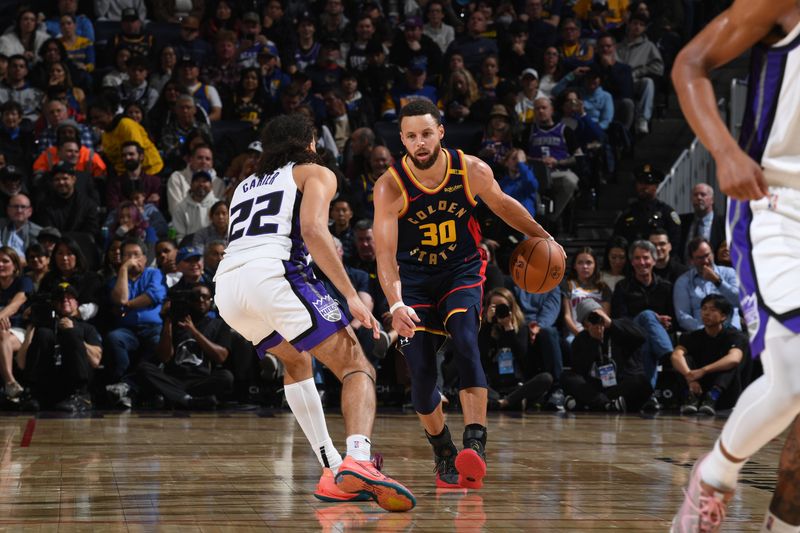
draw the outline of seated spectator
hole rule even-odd
[[[57,228],[49,226],[41,229],[37,237],[37,242],[42,245],[49,256],[52,256],[52,253],[56,245],[61,238],[61,233]]]
[[[77,293],[79,309],[83,320],[91,320],[98,314],[103,282],[95,272],[88,270],[87,263],[83,252],[75,241],[67,237],[60,237],[51,253],[49,271],[43,278],[39,287],[40,293],[54,293],[60,284],[66,283],[73,287]]]
[[[40,226],[52,226],[61,231],[79,231],[88,233],[94,236],[99,235],[99,207],[87,192],[76,188],[77,176],[74,167],[68,163],[62,162],[54,166],[50,174],[50,183],[52,188],[39,203],[37,213],[34,218]]]
[[[174,24],[184,22],[187,16],[202,17],[204,6],[204,0],[189,0],[189,2],[182,2],[174,0],[167,0],[153,5],[153,19],[160,22],[164,22]]]
[[[465,69],[457,69],[450,73],[445,84],[445,89],[443,99],[443,105],[445,118],[449,124],[455,124],[467,121],[474,120],[472,116],[473,107],[480,99],[480,93],[478,89],[477,83],[471,73]]]
[[[106,99],[100,99],[92,104],[89,109],[89,113],[92,125],[102,130],[102,144],[105,156],[109,161],[117,174],[122,175],[125,171],[125,165],[122,156],[122,145],[128,141],[136,141],[144,150],[144,156],[143,169],[146,174],[156,175],[163,169],[163,162],[159,153],[145,129],[134,121],[121,115],[116,115],[116,106]]]
[[[702,299],[702,328],[682,335],[672,355],[672,367],[685,378],[687,387],[686,397],[681,407],[681,413],[686,415],[698,413],[714,416],[718,407],[729,407],[734,404],[741,390],[739,367],[744,355],[748,350],[746,336],[739,330],[724,325],[733,314],[733,308],[727,298],[716,294],[711,294]]]
[[[672,353],[672,342],[668,333],[675,331],[675,316],[672,298],[672,284],[656,276],[653,271],[656,253],[655,248],[649,241],[639,240],[631,244],[628,255],[633,272],[617,283],[612,298],[612,318],[629,318],[646,332],[642,361],[645,374],[655,389],[658,363]],[[653,407],[658,408],[657,403],[647,408]]]
[[[155,39],[153,35],[144,30],[144,5],[139,8],[126,8],[121,10],[120,32],[114,35],[109,48],[118,60],[120,51],[126,51],[128,58],[134,55],[150,58],[154,50],[155,43]],[[119,80],[115,86],[124,81],[124,78]],[[104,77],[103,86],[106,86]]]
[[[342,245],[343,253],[343,263],[350,264],[355,253],[355,241],[354,232],[351,223],[354,214],[351,206],[351,202],[349,198],[341,195],[335,198],[331,203],[329,214],[331,222],[329,226],[331,233],[334,237],[338,238]]]
[[[121,102],[127,103],[136,102],[140,104],[145,112],[149,112],[154,106],[159,97],[157,90],[150,86],[148,81],[149,65],[147,59],[141,56],[132,56],[126,65],[128,77],[117,89]]]
[[[626,39],[617,46],[617,55],[620,61],[631,66],[636,100],[635,121],[636,132],[646,135],[649,131],[649,122],[652,116],[655,87],[654,79],[660,78],[664,73],[664,62],[656,45],[647,38],[646,31],[649,20],[646,16],[636,13],[629,18],[627,26]]]
[[[78,130],[70,126],[71,120],[65,120],[66,126],[58,128],[61,133],[57,136],[56,146],[51,146],[39,155],[33,165],[34,173],[34,183],[46,180],[45,176],[52,172],[53,168],[61,162],[72,165],[77,173],[83,174],[84,180],[89,181],[89,177],[97,179],[105,179],[108,170],[101,156],[92,149],[81,146],[78,138],[73,134]],[[94,189],[93,183],[90,188]],[[97,191],[93,191],[95,196]]]
[[[257,57],[261,80],[261,86],[263,87],[267,97],[267,101],[273,109],[279,102],[280,94],[284,88],[290,85],[291,77],[279,67],[279,59],[272,48],[268,47],[262,48]],[[274,3],[278,0],[272,0]],[[343,75],[342,80],[345,80]]]
[[[42,245],[37,242],[33,242],[28,247],[25,254],[27,267],[24,274],[31,279],[34,285],[34,289],[38,291],[42,280],[49,271],[50,257]]]
[[[158,345],[162,324],[160,313],[166,294],[161,272],[157,269],[146,266],[145,246],[139,240],[125,240],[122,246],[122,263],[116,276],[110,279],[107,285],[111,313],[114,317],[111,330],[104,339],[104,360],[112,378],[119,381],[133,370],[141,360],[152,359]],[[130,407],[129,388],[119,383],[106,387],[113,399],[125,406]]]
[[[394,64],[404,66],[422,59],[427,63],[427,72],[430,80],[439,80],[442,71],[443,61],[443,53],[435,41],[423,33],[423,22],[418,16],[408,16],[402,25],[402,31],[398,33],[390,48],[389,61]]]
[[[91,24],[85,16],[66,13],[61,15],[59,20],[60,30],[60,40],[63,45],[72,64],[79,70],[91,73],[95,70],[96,62],[94,44],[92,40],[85,36],[80,35],[77,23],[79,17]]]
[[[77,85],[74,81],[67,63],[64,60],[52,62],[46,65],[45,70],[46,78],[44,87],[46,90],[54,87],[63,88],[66,94],[66,102],[75,117],[82,121],[86,114],[86,95],[83,89]]]
[[[612,292],[600,279],[600,271],[598,270],[596,253],[590,248],[586,247],[581,249],[572,256],[572,262],[565,280],[561,283],[562,301],[562,312],[566,333],[567,342],[571,342],[583,329],[582,321],[577,319],[577,309],[582,300],[591,299],[600,304],[606,314],[610,313]]]
[[[27,63],[34,63],[37,59],[36,53],[49,37],[48,33],[38,30],[38,16],[36,11],[28,6],[23,5],[17,10],[14,25],[0,37],[0,54],[10,58],[14,55],[20,55]]]
[[[357,218],[373,218],[374,213],[373,196],[373,189],[376,182],[381,175],[387,171],[394,161],[393,157],[387,147],[378,145],[372,148],[369,156],[368,165],[355,181],[351,183],[347,193],[354,203],[353,207]]]
[[[525,381],[524,370],[533,367],[527,360],[529,356],[529,333],[524,316],[511,291],[503,287],[492,290],[487,294],[485,307],[478,338],[479,351],[490,389],[505,395]]]
[[[416,97],[426,98],[441,107],[436,87],[432,85],[426,84],[427,76],[427,62],[422,58],[418,58],[408,65],[402,82],[394,84],[385,95],[381,109],[381,116],[383,120],[395,120],[401,108],[412,99]]]
[[[225,190],[225,184],[216,174],[214,167],[214,156],[210,145],[198,144],[192,148],[185,168],[170,175],[166,185],[168,210],[173,219],[177,216],[177,205],[188,196],[194,174],[201,171],[206,172],[211,178],[212,188],[215,198],[223,197]]]
[[[238,48],[238,39],[235,31],[223,30],[218,32],[214,38],[214,57],[201,67],[201,79],[215,87],[223,98],[232,93],[241,80],[241,68],[237,60]]]
[[[510,153],[513,149],[513,138],[510,113],[504,105],[500,104],[493,105],[489,114],[489,120],[485,128],[478,155],[482,159],[487,162],[494,165],[504,165]]]
[[[615,111],[613,97],[601,86],[602,78],[599,69],[591,66],[589,70],[582,78],[582,82],[579,94],[583,103],[586,114],[598,125],[603,132],[607,131],[614,117]]]
[[[172,405],[177,407],[205,409],[217,407],[219,397],[232,393],[234,377],[229,370],[220,368],[231,353],[231,331],[224,321],[210,313],[213,296],[211,290],[203,284],[198,284],[183,290],[179,297],[173,292],[164,319],[156,354],[160,363],[164,364],[163,370],[155,362],[144,361],[139,364],[137,371],[137,379],[145,396],[157,394],[161,395]]]
[[[733,268],[715,264],[713,251],[708,241],[702,237],[696,237],[689,242],[688,251],[692,268],[678,278],[674,285],[673,294],[673,299],[679,326],[686,332],[694,331],[703,327],[702,316],[702,303],[708,295],[717,294],[723,296],[732,307],[732,311],[725,313],[728,320],[725,325],[741,330],[741,324],[739,314],[739,281]]]
[[[113,235],[124,239],[137,239],[141,241],[146,245],[148,258],[153,256],[154,246],[158,239],[157,235],[155,231],[144,217],[137,206],[132,202],[126,200],[119,204],[114,211],[114,215],[108,228],[108,233],[103,244],[103,250],[110,244],[110,240]]]
[[[268,113],[270,103],[267,94],[262,84],[262,78],[258,67],[248,67],[241,70],[241,76],[236,86],[229,92],[224,105],[225,112],[223,116],[226,120],[232,120],[250,123],[254,131],[258,131]]]
[[[262,32],[261,18],[258,13],[251,11],[247,11],[241,17],[241,26],[238,59],[239,63],[242,68],[258,66],[258,56],[261,51],[265,49],[270,49],[275,57],[279,56],[277,48],[274,42],[270,41]]]
[[[481,95],[481,100],[487,104],[499,103],[498,90],[503,84],[507,84],[505,79],[498,74],[499,70],[497,54],[487,54],[481,62],[479,75],[477,79],[479,91]]]
[[[85,15],[77,13],[78,9],[78,0],[57,0],[57,13],[54,17],[50,18],[45,21],[45,26],[49,35],[54,36],[58,36],[63,31],[60,25],[60,17],[63,15],[72,15],[75,21],[76,30],[76,34],[87,39],[91,42],[95,42],[95,33],[93,25],[89,17]]]
[[[47,101],[44,106],[44,112],[35,127],[38,131],[36,153],[39,154],[50,147],[56,146],[60,136],[66,136],[79,140],[82,147],[92,151],[94,147],[94,137],[90,128],[75,121],[75,114],[68,108],[66,103],[59,98],[55,98],[51,87]]]
[[[145,2],[142,0],[127,0],[119,2],[106,2],[102,0],[94,0],[94,14],[99,20],[118,21],[122,22],[123,33],[128,34],[126,30],[125,22],[131,22],[137,20],[143,23],[147,18],[147,11]]]
[[[175,43],[177,52],[180,57],[189,58],[198,65],[205,64],[212,56],[213,50],[210,44],[200,36],[200,20],[197,16],[189,15],[180,22],[180,30],[179,37]],[[212,119],[217,121],[218,118]]]
[[[423,34],[433,40],[444,54],[455,38],[455,28],[451,25],[444,22],[445,18],[445,4],[440,0],[431,0],[425,5],[426,22],[423,27]]]
[[[518,121],[526,131],[526,138],[530,129],[534,123],[535,110],[534,109],[534,100],[548,96],[539,89],[539,73],[533,68],[525,68],[520,75],[520,85],[521,89],[515,109]]]
[[[371,41],[367,46],[366,50],[367,58],[367,66],[365,70],[361,75],[359,79],[359,84],[364,92],[365,97],[370,102],[370,107],[374,110],[382,110],[383,104],[385,97],[389,93],[400,73],[398,67],[388,63],[386,52],[381,42]]]
[[[169,289],[175,285],[181,279],[182,274],[177,267],[177,259],[178,249],[173,240],[163,238],[156,243],[155,251],[156,267],[161,271],[166,288]]]
[[[679,248],[680,255],[688,261],[689,257],[687,251],[688,243],[696,237],[704,237],[715,251],[726,241],[726,223],[724,214],[715,212],[714,205],[714,192],[712,187],[705,183],[698,183],[692,189],[692,213],[680,214],[681,226],[681,240]]]
[[[718,247],[715,254],[715,261],[717,265],[732,267],[733,266],[729,247],[726,241],[723,240]]]
[[[124,199],[129,198],[134,191],[141,191],[145,196],[145,203],[158,206],[160,202],[161,179],[157,176],[145,173],[143,167],[145,156],[144,148],[137,141],[127,141],[121,145],[122,160],[125,169],[123,173],[109,177],[106,189],[106,208],[115,209]]]
[[[189,57],[183,57],[178,63],[176,68],[178,80],[188,92],[197,102],[207,114],[210,121],[216,121],[222,119],[222,102],[218,92],[215,87],[201,82],[199,79],[199,65],[198,61]]]
[[[374,237],[372,225],[372,219],[360,219],[354,226],[354,231],[356,247],[356,253],[350,266],[364,271],[368,273],[370,279],[369,284],[369,292],[372,297],[374,304],[373,310],[374,316],[383,319],[384,312],[388,312],[388,306],[377,276],[377,264],[375,252]]]
[[[228,204],[223,200],[219,200],[210,207],[209,212],[210,224],[191,235],[191,245],[203,249],[209,242],[216,241],[221,241],[227,244],[230,215]]]
[[[595,67],[599,69],[602,85],[613,97],[615,110],[614,119],[622,124],[626,130],[630,130],[633,125],[635,114],[633,71],[630,66],[618,60],[616,39],[608,33],[600,35],[597,41],[598,52],[595,56]]]
[[[218,266],[222,259],[227,245],[227,241],[219,240],[214,240],[207,243],[204,248],[203,258],[204,272],[204,279],[213,280],[217,270]]]
[[[527,164],[527,158],[525,152],[519,149],[511,149],[503,162],[502,174],[496,176],[500,188],[508,195],[520,202],[528,211],[532,217],[536,217],[537,207],[537,194],[539,190],[539,183],[531,169]]]
[[[30,220],[33,213],[31,201],[27,195],[21,193],[10,197],[6,209],[7,218],[0,219],[0,245],[14,249],[21,259],[26,256],[26,251],[31,244],[36,244],[38,235],[41,227]]]
[[[371,111],[366,105],[356,105],[350,108],[347,104],[343,91],[337,87],[331,87],[323,92],[323,98],[327,114],[324,123],[330,131],[340,154],[344,152],[346,142],[358,128],[371,126],[375,121]]]
[[[587,298],[578,306],[578,317],[584,328],[572,343],[572,368],[563,372],[561,379],[566,393],[565,405],[568,409],[585,407],[591,410],[624,412],[628,410],[637,410],[646,403],[653,390],[642,364],[640,347],[645,343],[646,333],[629,319],[623,318],[611,319],[596,301]]]
[[[561,215],[577,190],[580,178],[570,169],[576,165],[575,153],[579,150],[576,143],[571,129],[567,128],[563,121],[556,123],[553,118],[554,110],[549,98],[537,98],[535,102],[535,123],[531,130],[528,146],[527,154],[529,158],[542,162],[550,171],[550,176],[553,184],[550,192],[554,202],[554,209],[550,216],[555,221],[561,220]]]
[[[6,165],[0,169],[0,207],[6,210],[11,198],[18,194],[28,194],[25,182],[26,177],[23,173],[21,168],[14,165]]]
[[[629,246],[627,241],[622,237],[614,236],[607,242],[605,250],[605,259],[601,274],[601,281],[606,284],[613,293],[617,283],[621,280],[625,278],[627,265],[627,251]]]
[[[553,90],[555,87],[567,73],[565,68],[561,62],[558,50],[555,46],[549,46],[544,51],[542,67],[540,74],[540,79],[539,88],[544,95],[553,98]]]
[[[513,20],[507,29],[508,37],[501,39],[500,58],[500,74],[510,80],[521,79],[523,72],[536,66],[541,62],[537,60],[541,55],[541,51],[534,50],[531,45],[530,36],[528,32],[528,25],[520,20]],[[538,91],[538,72],[536,85]]]
[[[558,47],[559,54],[567,69],[572,69],[580,67],[587,67],[594,60],[594,48],[592,44],[587,41],[581,39],[581,25],[579,20],[571,17],[568,17],[561,20],[560,29],[560,43]]]
[[[557,287],[546,293],[529,293],[515,286],[514,294],[523,312],[529,331],[529,341],[533,349],[533,365],[523,369],[526,378],[533,377],[536,367],[540,366],[558,382],[563,370],[563,359],[560,341],[561,335],[556,325],[561,307],[561,290]]]
[[[137,217],[146,222],[148,226],[155,234],[159,238],[166,236],[169,230],[166,220],[156,204],[145,202],[145,193],[141,191],[131,191],[122,203],[130,202],[138,211]],[[119,218],[118,213],[119,204],[117,208],[109,210],[106,218],[101,229],[103,233],[114,225]],[[113,239],[114,235],[109,235],[109,238]]]
[[[79,310],[77,289],[66,283],[61,283],[53,292],[46,294],[46,300],[37,302],[32,309],[32,323],[28,328],[17,358],[35,399],[39,405],[61,411],[73,413],[87,411],[93,407],[88,389],[94,369],[99,367],[102,356],[102,339],[94,326],[83,321]]]
[[[21,262],[16,252],[8,247],[0,247],[0,376],[4,385],[4,392],[7,399],[15,399],[23,392],[23,388],[15,378],[13,374],[13,356],[20,348],[25,336],[25,330],[23,324],[22,310],[25,303],[34,291],[32,280],[23,275]]]
[[[177,56],[175,51],[175,47],[170,44],[167,44],[161,47],[156,64],[156,68],[150,71],[149,85],[159,93],[162,93],[168,81],[172,80],[177,63]]]
[[[112,237],[109,245],[103,257],[103,263],[102,267],[98,272],[98,274],[104,282],[116,276],[122,263],[122,254],[121,250],[123,240],[118,237]]]
[[[0,146],[0,150],[5,155],[6,164],[17,166],[21,169],[30,169],[35,143],[35,137],[30,128],[31,124],[23,125],[22,120],[22,108],[17,102],[10,100],[0,104]],[[0,94],[0,100],[2,100],[2,94]]]
[[[654,228],[650,233],[648,240],[656,247],[656,263],[654,269],[654,273],[660,277],[674,284],[678,278],[690,268],[678,259],[677,254],[672,254],[673,248],[666,230],[662,228]]]
[[[324,39],[321,43],[315,62],[309,65],[304,72],[310,81],[310,92],[313,94],[321,94],[329,88],[339,86],[345,70],[340,65],[341,57],[340,41],[332,39]]]
[[[115,89],[128,79],[127,66],[127,62],[132,58],[132,52],[124,45],[113,50],[113,64],[110,70],[108,70],[102,79],[101,84],[104,90],[108,90]]]
[[[659,183],[663,180],[665,174],[649,164],[645,164],[634,172],[636,198],[630,206],[618,216],[614,229],[614,235],[622,236],[630,242],[640,239],[646,239],[654,228],[664,228],[667,232],[670,243],[680,242],[681,221],[679,216],[671,206],[656,198]]]
[[[499,50],[495,39],[491,39],[483,36],[487,29],[487,18],[484,12],[480,10],[475,10],[469,16],[466,27],[466,31],[461,35],[456,37],[454,41],[449,46],[445,55],[450,56],[455,53],[461,54],[465,61],[466,68],[475,74],[479,71],[481,63],[486,56],[490,54],[497,55]]]
[[[219,201],[212,191],[212,176],[208,171],[200,170],[193,174],[190,188],[186,197],[178,203],[173,213],[172,224],[176,232],[176,238],[180,243],[183,238],[200,230],[211,224],[211,220],[209,214],[212,206]]]
[[[181,274],[180,280],[172,287],[172,291],[187,290],[198,283],[206,285],[213,289],[213,283],[212,279],[206,278],[203,260],[203,248],[195,246],[184,246],[179,249],[176,256],[176,265],[177,269]]]
[[[162,129],[158,146],[165,159],[170,162],[180,159],[186,152],[186,140],[191,133],[198,131],[211,138],[211,131],[209,123],[205,120],[205,116],[197,112],[195,101],[193,97],[187,94],[181,94],[176,97],[172,111],[171,118]]]

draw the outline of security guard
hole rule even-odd
[[[664,179],[664,173],[645,163],[635,174],[635,187],[637,198],[631,206],[622,213],[615,223],[614,234],[625,237],[629,243],[639,239],[648,239],[651,230],[655,228],[662,228],[667,231],[670,243],[680,243],[680,217],[672,207],[656,198],[658,184]]]

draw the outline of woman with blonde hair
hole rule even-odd
[[[5,397],[9,399],[15,399],[22,393],[23,388],[16,380],[13,375],[13,356],[20,348],[25,336],[25,330],[23,326],[22,308],[28,298],[34,291],[33,283],[30,278],[22,275],[22,268],[19,256],[12,248],[4,246],[0,248],[0,376],[3,380]]]
[[[458,68],[453,71],[446,80],[443,101],[445,111],[445,115],[448,121],[458,123],[469,119],[471,112],[471,106],[479,100],[481,95],[476,81],[470,72],[463,68]]]

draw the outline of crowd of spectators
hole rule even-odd
[[[447,132],[445,144],[480,156],[492,166],[502,189],[520,201],[538,220],[557,231],[577,199],[599,189],[637,138],[648,135],[658,100],[669,89],[665,76],[680,45],[714,13],[689,2],[520,0],[428,1],[257,0],[233,1],[60,0],[19,6],[0,37],[0,214],[0,371],[3,406],[84,411],[95,404],[211,408],[222,402],[270,401],[280,386],[280,369],[273,357],[259,362],[252,347],[215,315],[213,274],[225,250],[232,189],[253,171],[261,150],[258,131],[269,118],[285,113],[306,113],[317,126],[317,150],[339,179],[339,193],[330,208],[331,232],[358,293],[385,325],[378,341],[353,326],[379,372],[379,390],[403,403],[408,381],[377,278],[372,226],[372,188],[377,178],[402,154],[397,136],[396,113],[411,98],[429,98],[440,107]],[[698,406],[711,391],[718,398],[738,381],[706,377],[731,362],[698,372],[697,348],[718,332],[705,309],[714,305],[724,324],[740,328],[737,311],[706,298],[718,293],[735,307],[736,278],[713,260],[726,252],[709,186],[693,192],[694,213],[679,216],[655,200],[656,171],[647,167],[637,181],[638,205],[621,218],[603,256],[587,247],[570,257],[571,270],[563,286],[543,295],[528,294],[511,285],[504,264],[519,236],[483,209],[479,216],[489,257],[481,348],[495,407],[512,408],[541,403],[580,408],[624,409],[655,402],[658,369],[674,360]],[[453,385],[449,352],[442,349],[442,391]],[[335,389],[334,381],[321,366],[316,375],[320,390]],[[705,328],[706,335],[682,346],[677,334]]]

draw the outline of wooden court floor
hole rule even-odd
[[[413,489],[419,505],[409,513],[387,514],[374,504],[323,504],[311,496],[320,471],[299,428],[288,411],[242,413],[99,413],[81,418],[62,418],[39,415],[0,416],[0,531],[205,531],[379,531],[383,533],[414,531],[448,532],[509,531],[573,532],[598,531],[666,531],[694,459],[710,447],[724,421],[673,416],[559,414],[493,415],[489,427],[489,472],[484,489],[474,492],[434,490],[431,452],[414,415],[381,412],[376,422],[372,448],[385,456],[384,470]],[[724,531],[757,531],[771,494],[782,439],[775,439],[746,467]],[[336,445],[344,441],[340,416],[328,417]],[[460,416],[449,416],[454,436],[461,433]]]

